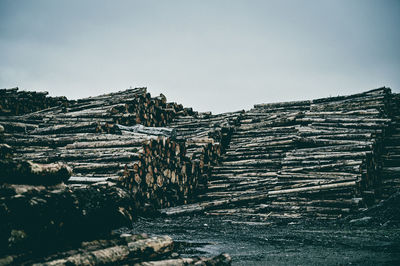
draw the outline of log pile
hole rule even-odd
[[[139,211],[188,203],[201,185],[205,186],[211,161],[215,160],[220,151],[220,145],[212,139],[203,140],[201,145],[181,138],[176,139],[175,129],[163,128],[151,128],[136,124],[141,123],[147,126],[165,125],[175,117],[196,114],[176,103],[167,103],[164,96],[153,98],[142,88],[118,93],[69,102],[68,106],[58,106],[24,115],[0,117],[0,122],[4,127],[4,138],[1,147],[0,177],[1,185],[1,212],[7,219],[2,220],[1,250],[6,254],[26,252],[44,256],[43,252],[51,252],[81,240],[99,236],[121,226],[130,226],[133,216]],[[91,260],[92,264],[124,262],[141,262],[132,258],[139,254],[137,250],[130,250],[136,243],[127,243],[125,245],[54,259],[45,262],[50,265],[86,262]],[[229,263],[228,257],[220,256],[215,258],[163,258],[166,260],[145,262],[149,265],[158,265],[164,263]],[[17,263],[20,255],[7,257],[2,262]],[[148,243],[138,249],[148,252],[152,246]],[[147,259],[158,254],[154,249]],[[118,188],[115,183],[120,184],[128,190]],[[69,165],[73,170],[73,176],[69,178],[70,174]],[[216,139],[219,132],[213,130]],[[62,185],[68,179],[69,186]],[[42,245],[37,245],[40,239]]]
[[[140,124],[147,126],[166,126],[175,116],[195,114],[192,110],[176,103],[168,103],[163,95],[157,97],[153,97],[147,92],[146,88],[135,88],[116,93],[112,93],[99,96],[82,99],[75,101],[69,101],[67,106],[58,106],[35,112],[17,116],[0,116],[0,123],[5,129],[6,133],[14,134],[15,133],[32,133],[38,135],[82,133],[119,133],[120,131],[115,125],[117,124],[129,126]]]
[[[178,117],[174,119],[169,123],[169,127],[174,128],[176,131],[177,136],[185,139],[192,140],[201,140],[207,138],[212,138],[216,142],[221,144],[221,152],[224,152],[230,141],[231,136],[236,125],[238,125],[239,118],[243,113],[245,111],[239,111],[237,112],[223,113],[221,114],[213,115],[210,113],[196,113],[192,115],[182,116]]]
[[[226,149],[226,153],[222,157],[222,164],[214,167],[208,185],[208,190],[202,197],[202,201],[197,205],[185,206],[184,213],[195,211],[204,211],[216,209],[225,209],[228,214],[232,212],[245,215],[244,210],[235,208],[242,204],[257,204],[258,201],[264,200],[268,197],[266,192],[276,186],[277,180],[277,172],[280,168],[282,158],[284,157],[286,152],[294,147],[294,143],[293,138],[296,134],[296,118],[301,115],[298,109],[301,110],[306,103],[301,102],[299,103],[294,103],[291,108],[286,104],[282,103],[270,106],[266,106],[262,109],[256,108],[246,112],[239,117],[239,125],[232,134],[230,144]],[[162,210],[163,213],[170,214],[180,213],[183,211],[178,208],[167,210]]]
[[[16,153],[21,159],[30,160],[35,162],[44,164],[60,162],[68,164],[73,170],[73,177],[69,181],[72,183],[79,183],[80,178],[92,178],[83,183],[89,183],[98,182],[100,177],[105,181],[108,179],[117,179],[124,169],[126,165],[129,167],[133,166],[132,162],[139,157],[143,150],[143,143],[148,139],[156,138],[156,136],[135,133],[126,135],[86,133],[73,133],[69,134],[33,135],[30,136],[13,134],[15,136],[5,139],[6,143],[13,146]]]
[[[137,209],[142,209],[144,205],[153,208],[167,207],[179,204],[186,204],[193,196],[197,191],[198,185],[207,182],[202,179],[207,177],[204,175],[205,167],[195,160],[193,161],[186,157],[186,151],[185,142],[174,141],[165,137],[160,137],[147,141],[143,146],[143,151],[135,160],[131,162],[131,167],[126,166],[121,182],[123,186],[132,192]]]
[[[67,183],[73,186],[109,181],[118,182],[131,191],[137,210],[150,210],[155,208],[172,206],[189,202],[205,186],[209,172],[210,156],[204,156],[217,150],[218,145],[207,145],[199,151],[200,157],[195,159],[193,153],[189,159],[186,153],[186,146],[192,147],[190,143],[188,146],[184,140],[172,140],[166,137],[129,132],[125,132],[121,135],[113,134],[78,133],[42,135],[15,135],[6,139],[7,143],[13,146],[18,157],[23,160],[30,160],[45,165],[68,164],[73,170],[73,176],[68,179]],[[35,184],[51,184],[38,182]]]
[[[164,126],[176,116],[194,114],[191,109],[183,108],[181,104],[167,103],[165,96],[151,97],[144,87],[82,99],[75,101],[70,101],[68,106],[58,106],[40,111],[18,116],[0,116],[0,123],[6,132],[4,142],[15,147],[18,156],[40,163],[67,162],[74,168],[74,172],[79,176],[93,176],[97,178],[117,176],[118,171],[122,171],[127,163],[132,163],[142,148],[142,143],[149,138],[148,135],[165,135],[165,131],[140,134],[144,129],[137,126],[132,133],[132,125],[139,123],[149,126]],[[16,90],[10,90],[9,95],[17,94]]]
[[[32,265],[44,265],[48,266],[59,265],[106,265],[126,262],[133,263],[142,262],[146,257],[146,260],[156,259],[163,256],[169,255],[173,249],[173,242],[171,238],[167,236],[157,237],[142,237],[134,235],[125,237],[110,244],[106,243],[97,248],[90,248],[93,249],[86,252],[73,251],[74,255],[69,255],[56,259],[51,259],[47,261],[35,264]]]
[[[200,203],[163,211],[169,213],[204,211],[217,215],[232,214],[240,216],[298,218],[304,217],[335,218],[369,204],[391,192],[389,188],[398,187],[398,143],[399,96],[391,93],[390,89],[382,88],[358,94],[302,101],[255,105],[252,110],[213,115],[209,113],[196,113],[175,103],[167,103],[164,95],[152,98],[143,87],[69,102],[68,106],[58,106],[20,116],[1,116],[0,121],[4,128],[4,143],[12,146],[19,158],[42,164],[67,163],[75,170],[69,182],[78,186],[105,181],[117,181],[131,192],[138,209],[164,208],[192,202],[195,197]],[[6,145],[0,151],[6,155]],[[155,128],[145,126],[164,126]]]
[[[72,172],[71,168],[66,165],[62,163],[42,164],[33,163],[30,161],[18,160],[4,159],[0,161],[0,183],[17,184],[47,185],[53,185],[62,183],[66,181],[70,178]]]
[[[391,99],[390,104],[391,123],[388,130],[386,138],[384,139],[383,150],[381,159],[382,163],[382,169],[381,173],[382,177],[381,182],[380,198],[385,199],[389,198],[393,194],[398,191],[400,191],[400,94],[393,94]]]
[[[382,152],[382,143],[391,119],[387,117],[390,89],[383,88],[354,95],[313,100],[309,111],[304,112],[304,117],[299,120],[301,124],[296,141],[296,149],[286,153],[278,179],[285,182],[289,182],[296,187],[306,187],[324,184],[337,184],[338,187],[333,195],[320,197],[321,201],[316,205],[311,205],[305,200],[300,200],[283,198],[281,202],[303,208],[309,213],[315,212],[318,218],[334,218],[345,215],[359,207],[360,203],[369,205],[374,203],[377,196],[377,189],[381,177],[380,173],[381,169],[380,157]],[[350,182],[354,182],[354,186],[343,186]],[[361,198],[362,202],[354,199]]]
[[[208,263],[215,265],[230,265],[231,258],[225,253],[212,258],[183,258],[174,252],[174,244],[171,238],[167,236],[132,235],[127,233],[122,234],[112,230],[122,227],[132,228],[132,199],[130,194],[125,190],[111,184],[92,185],[85,188],[69,188],[64,185],[50,186],[46,187],[42,186],[18,185],[2,184],[0,188],[0,214],[2,218],[0,222],[0,265],[93,265],[118,264],[125,263],[143,265],[165,265],[165,263],[186,263],[185,265]]]
[[[255,105],[254,109],[246,112],[240,117],[240,124],[232,135],[230,143],[221,160],[221,165],[214,167],[208,183],[208,191],[202,195],[202,201],[194,204],[161,210],[168,215],[196,212],[205,212],[211,215],[230,215],[242,218],[269,220],[275,218],[289,220],[302,218],[335,219],[374,202],[380,195],[379,187],[381,182],[383,145],[388,137],[390,126],[394,120],[390,110],[399,105],[392,100],[397,98],[386,88],[382,88],[358,94],[305,101]],[[398,161],[391,161],[398,166]]]
[[[40,164],[31,162],[20,157],[16,158],[14,155],[15,150],[9,144],[0,143],[0,184],[17,184],[40,185],[53,185],[60,184],[68,180],[72,173],[72,169],[68,166],[62,163]]]
[[[49,92],[41,92],[21,91],[17,88],[10,89],[0,89],[0,116],[11,115],[20,115],[29,113],[45,109],[56,106],[68,106],[69,102],[66,97],[51,97],[47,96]]]
[[[226,113],[214,115],[210,113],[199,113],[189,116],[181,116],[174,119],[168,126],[176,130],[177,137],[185,140],[187,156],[193,162],[199,162],[199,164],[203,170],[202,174],[207,177],[202,179],[204,181],[208,180],[212,168],[220,163],[221,155],[224,153],[230,142],[233,131],[238,124],[239,118],[244,111],[240,111],[236,112]],[[208,189],[207,184],[201,182],[200,186],[204,186],[204,192]]]
[[[211,139],[202,140],[201,143],[187,142],[183,139],[175,141],[176,137],[175,129],[160,127],[147,127],[136,123],[147,125],[165,125],[174,118],[197,115],[192,110],[175,103],[167,103],[164,95],[152,98],[145,88],[138,88],[79,100],[70,103],[69,107],[56,107],[20,116],[0,117],[1,122],[5,127],[6,134],[5,143],[14,147],[16,155],[23,160],[30,160],[36,163],[44,164],[67,163],[73,170],[73,176],[67,181],[74,186],[108,181],[119,182],[131,191],[138,210],[159,208],[187,203],[199,189],[205,187],[210,163],[217,160],[221,147]],[[214,129],[213,134],[217,136],[218,132]]]
[[[150,237],[146,234],[134,235],[127,233],[119,234],[113,233],[104,238],[91,241],[84,241],[75,246],[74,249],[63,250],[56,253],[41,257],[36,254],[27,254],[9,255],[4,257],[0,257],[0,265],[7,265],[26,264],[33,265],[115,265],[119,264],[134,265],[154,265],[230,265],[232,260],[229,255],[225,253],[212,257],[195,257],[187,258],[179,256],[175,251],[174,241],[168,236],[154,236]]]
[[[124,190],[112,185],[106,184],[81,188],[69,188],[62,184],[51,186],[42,186],[4,184],[0,186],[0,213],[2,218],[0,222],[0,255],[29,251],[39,254],[53,251],[61,246],[67,246],[79,241],[100,236],[107,233],[111,230],[123,226],[132,226],[132,201],[129,193]]]
[[[131,126],[137,124],[141,124],[145,126],[164,126],[176,116],[183,115],[190,115],[195,113],[191,109],[185,108],[181,105],[176,103],[168,103],[164,95],[153,97],[147,92],[146,88],[136,88],[119,92],[81,99],[69,102],[68,106],[58,106],[40,111],[31,113],[21,116],[14,117],[0,118],[1,123],[15,131],[20,131],[25,127],[26,130],[31,130],[36,128],[38,134],[47,134],[63,132],[73,132],[77,133],[90,130],[92,132],[106,132],[110,133],[113,129],[112,125],[117,124]]]

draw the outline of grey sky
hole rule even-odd
[[[400,1],[339,1],[308,0],[298,1],[189,1],[66,1],[40,0],[34,1],[0,0],[0,88],[18,86],[24,89],[48,90],[51,95],[65,95],[70,98],[78,98],[145,85],[153,95],[163,92],[169,100],[176,101],[201,111],[223,112],[250,108],[256,103],[307,99],[353,93],[386,85],[399,92],[400,86]]]

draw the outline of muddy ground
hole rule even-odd
[[[217,255],[223,252],[229,253],[232,257],[232,265],[400,265],[400,226],[353,226],[346,223],[292,223],[279,225],[275,224],[245,224],[219,217],[208,217],[199,215],[191,217],[183,217],[148,219],[140,218],[135,224],[134,233],[147,233],[153,235],[170,235],[177,243],[177,249],[181,254],[189,256],[197,255],[208,256]]]

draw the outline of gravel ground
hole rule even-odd
[[[147,233],[151,235],[170,235],[177,243],[176,248],[179,253],[188,256],[200,255],[205,256],[217,255],[223,252],[229,253],[232,257],[232,265],[380,265],[400,265],[400,226],[383,227],[375,225],[371,226],[356,227],[345,223],[310,223],[279,225],[269,224],[245,224],[235,221],[228,220],[222,217],[209,217],[198,215],[200,216],[148,219],[141,218],[135,223],[133,233]]]

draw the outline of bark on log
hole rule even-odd
[[[138,263],[135,263],[134,266],[178,266],[183,265],[181,266],[190,265],[220,265],[222,266],[227,265],[231,265],[231,257],[227,254],[225,253],[221,253],[223,254],[209,258],[199,257],[191,258],[187,258],[169,259],[157,261],[150,261]]]
[[[0,160],[0,183],[21,184],[53,185],[61,183],[67,181],[70,176],[72,172],[71,168],[66,165],[61,163],[49,164],[38,164],[26,161]]]
[[[78,188],[69,188],[63,185],[51,187],[22,185],[1,185],[0,211],[2,218],[0,222],[0,255],[31,251],[38,254],[42,254],[56,250],[61,247],[70,245],[85,240],[89,240],[108,233],[112,230],[124,226],[130,227],[132,223],[132,216],[133,202],[128,192],[111,184],[103,184]]]
[[[85,254],[80,254],[56,260],[38,264],[35,265],[46,265],[50,266],[61,265],[101,265],[140,261],[147,257],[151,259],[171,252],[173,248],[173,242],[171,238],[167,236],[162,237],[154,237],[147,239],[139,240],[127,243],[127,245],[114,246],[107,248],[89,252]]]

